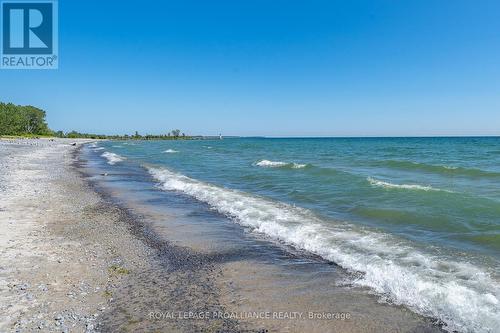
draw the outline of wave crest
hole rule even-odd
[[[434,188],[430,186],[424,186],[416,184],[396,184],[379,180],[369,177],[368,176],[367,181],[373,186],[380,187],[390,189],[403,189],[412,190],[433,191],[444,191],[448,192],[448,191],[435,188]]]
[[[296,169],[306,168],[307,164],[291,163],[287,162],[275,161],[266,160],[262,160],[254,164],[257,166],[271,168],[281,168],[286,167]]]
[[[107,152],[106,150],[101,156],[106,158],[108,160],[107,163],[111,165],[113,165],[119,162],[121,162],[125,160],[125,157],[119,155],[111,152]]]
[[[240,224],[272,238],[319,255],[338,264],[351,272],[362,272],[354,279],[354,284],[370,288],[378,293],[387,297],[397,304],[403,304],[421,315],[433,317],[444,323],[447,330],[451,331],[492,332],[500,325],[500,283],[483,269],[465,261],[461,262],[438,254],[427,253],[404,241],[391,235],[362,229],[350,224],[323,220],[308,210],[292,206],[239,191],[220,187],[193,179],[166,169],[149,167],[149,172],[159,183],[159,187],[168,191],[179,191],[208,204],[213,208]]]

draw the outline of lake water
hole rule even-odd
[[[186,141],[107,141],[91,145],[91,151],[113,168],[132,166],[151,179],[151,186],[176,195],[188,196],[202,203],[263,240],[277,241],[324,258],[337,264],[349,272],[352,284],[370,289],[382,298],[404,306],[419,314],[437,319],[446,325],[446,329],[475,332],[494,332],[500,324],[500,138],[357,138],[279,139],[243,138],[237,139]]]

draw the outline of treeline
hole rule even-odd
[[[9,103],[0,103],[0,136],[52,136],[62,138],[79,138],[102,139],[131,140],[163,140],[194,139],[194,137],[189,136],[177,129],[171,131],[163,135],[151,135],[153,134],[140,135],[137,131],[131,135],[126,134],[122,135],[110,135],[98,134],[80,133],[76,131],[67,132],[59,131],[52,131],[48,126],[45,118],[46,112],[38,108],[31,106],[22,106]]]
[[[0,103],[0,135],[51,135],[52,133],[47,124],[45,119],[46,115],[45,111],[32,106],[21,106],[10,103]]]
[[[109,135],[95,134],[81,133],[74,131],[66,133],[61,132],[63,131],[54,132],[54,136],[62,138],[78,138],[101,139],[126,140],[189,140],[194,139],[199,137],[188,136],[184,133],[182,133],[178,130],[174,130],[164,135],[154,135],[150,134],[142,135],[136,131],[133,135],[126,134],[122,135]]]

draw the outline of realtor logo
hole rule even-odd
[[[8,1],[6,0],[1,2],[1,69],[56,69],[58,66],[58,49],[57,30],[58,26],[57,13],[57,1],[53,0],[36,0],[26,1],[12,0]]]

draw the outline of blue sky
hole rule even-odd
[[[164,133],[174,128],[193,134],[296,136],[500,135],[500,1],[260,1],[133,1],[61,0],[59,4],[59,69],[42,71],[0,70],[0,100],[20,104],[31,104],[47,110],[50,128],[103,133]]]

